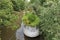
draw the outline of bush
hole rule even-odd
[[[22,20],[25,25],[34,27],[38,25],[40,21],[39,17],[33,13],[31,12],[25,12],[27,13],[23,16]]]
[[[13,14],[13,5],[11,1],[9,0],[0,0],[0,26],[6,27],[9,28],[15,29],[19,26],[16,24],[16,20],[18,19],[18,14],[17,16],[14,12]]]
[[[13,5],[11,1],[9,0],[0,0],[0,10],[4,10],[2,9],[6,10],[11,11],[13,10],[12,4]]]
[[[47,1],[43,2],[42,6],[41,3],[40,5],[38,0],[38,2],[36,1],[32,3],[36,4],[32,6],[34,6],[33,9],[34,9],[36,13],[40,18],[41,23],[39,24],[40,28],[40,30],[42,30],[42,32],[44,36],[45,39],[43,40],[60,40],[60,1],[58,0],[45,0]],[[41,2],[43,0],[39,1]],[[37,6],[35,5],[38,4]],[[40,31],[40,32],[41,32],[41,31]]]
[[[19,11],[24,10],[24,0],[11,0],[13,4],[14,9],[15,11]]]
[[[41,22],[40,26],[43,32],[46,34],[45,39],[46,40],[60,40],[60,34],[59,36],[60,32],[60,4],[52,1],[51,5],[49,5],[50,3],[49,1],[48,4],[46,2],[47,6],[45,5],[42,7],[41,7],[39,11],[41,13],[38,13],[39,17],[41,18]]]

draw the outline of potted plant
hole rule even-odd
[[[28,12],[30,11],[26,12],[24,16],[22,17],[22,21],[24,25],[24,34],[29,37],[35,37],[39,35],[39,28],[37,26],[40,22],[40,18],[35,14],[32,12]]]

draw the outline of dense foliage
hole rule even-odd
[[[30,11],[26,12],[26,13],[23,17],[22,19],[24,24],[28,26],[30,26],[34,27],[38,25],[40,21],[39,17],[32,12],[28,12]]]
[[[24,0],[11,0],[13,4],[13,7],[15,11],[19,11],[24,10],[25,6],[24,7],[24,3],[25,5]]]
[[[18,24],[17,26],[15,22],[18,18],[18,14],[17,16],[13,11],[15,10],[16,11],[21,11],[25,9],[25,10],[25,12],[27,8],[28,10],[29,11],[35,10],[33,11],[39,16],[41,23],[40,21],[39,27],[40,25],[40,30],[43,30],[42,31],[42,33],[46,35],[44,36],[45,40],[60,40],[60,0],[32,0],[29,2],[22,0],[0,0],[0,26],[1,24],[0,28],[3,24],[5,28],[5,25],[7,28],[7,26],[15,29],[16,27],[17,29]],[[38,19],[38,21],[39,21],[39,20]],[[25,8],[25,7],[26,7],[26,8]],[[40,32],[41,32],[41,31],[40,31]]]
[[[15,29],[19,26],[15,24],[17,23],[15,23],[18,18],[18,14],[17,16],[16,13],[13,12],[13,5],[11,1],[9,0],[0,0],[0,28],[1,26],[5,27]]]
[[[34,5],[32,5],[33,6],[33,8],[38,16],[40,17],[41,20],[41,22],[39,26],[40,26],[40,30],[42,30],[43,33],[46,35],[44,36],[45,40],[60,40],[60,1],[59,0],[45,0],[45,1],[42,0],[39,2],[39,0],[38,1],[34,0],[35,2],[33,2],[34,3]],[[42,2],[43,4],[41,4]],[[37,5],[38,4],[38,5]],[[37,5],[37,6],[36,5]]]
[[[59,30],[60,32],[60,6],[59,8],[60,4],[58,2],[58,5],[57,5],[53,3],[52,5],[48,7],[49,6],[42,8],[43,9],[39,11],[41,11],[39,15],[41,15],[38,17],[42,18],[41,21],[42,19],[41,23],[43,24],[40,24],[42,31],[44,31],[46,35],[45,40],[60,40],[59,36],[60,37],[59,33],[60,34]]]

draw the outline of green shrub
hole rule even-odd
[[[27,12],[23,17],[22,19],[24,24],[30,26],[34,27],[38,25],[40,21],[39,17],[31,12]]]
[[[60,40],[60,35],[59,34],[60,34],[60,4],[52,1],[52,4],[51,5],[47,4],[47,6],[44,5],[45,6],[40,8],[40,10],[38,12],[41,12],[37,14],[38,14],[41,20],[41,23],[40,26],[42,30],[47,35],[45,36],[45,40]],[[48,3],[50,3],[48,2]]]
[[[13,12],[14,10],[13,9],[13,5],[11,1],[9,0],[0,0],[0,26],[1,26],[9,28],[15,29],[19,26],[16,24],[16,20],[18,19],[18,15],[15,15],[17,14]]]
[[[40,17],[40,21],[41,21],[39,25],[40,26],[40,30],[42,30],[42,31],[43,34],[45,39],[43,40],[60,40],[60,1],[58,0],[47,0],[41,5],[37,2],[32,2],[39,5],[38,6],[34,5],[33,9],[34,7],[35,9],[36,14]],[[41,2],[41,1],[40,0],[40,2]],[[41,32],[41,31],[40,31],[40,32]]]
[[[24,10],[25,6],[24,8],[24,0],[11,0],[13,4],[14,9],[15,11],[19,11]]]
[[[0,0],[0,10],[4,10],[2,9],[10,11],[13,10],[12,4],[13,5],[11,1],[9,0]]]

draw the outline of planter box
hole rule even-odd
[[[24,34],[29,37],[35,37],[39,36],[39,28],[35,27],[28,26],[24,26]]]

